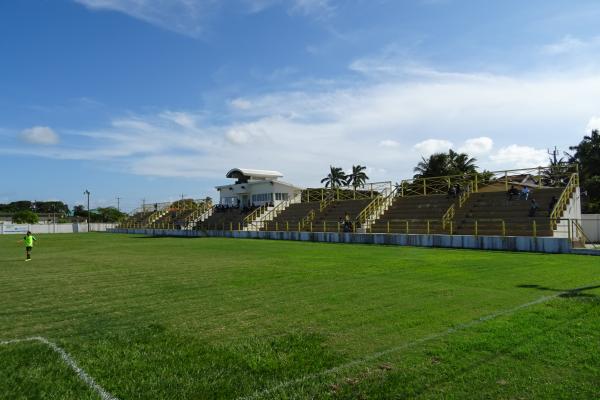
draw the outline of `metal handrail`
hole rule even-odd
[[[366,223],[369,217],[379,210],[391,199],[392,199],[398,194],[399,186],[391,188],[389,193],[385,196],[378,196],[373,199],[359,214],[356,219],[361,225]]]
[[[268,207],[268,203],[265,203],[253,211],[245,217],[243,221],[245,226],[249,224],[257,218],[264,212],[267,211]]]
[[[305,217],[300,220],[300,227],[302,228],[314,220],[316,214],[314,210],[312,208],[307,214]]]
[[[259,215],[258,217],[262,216],[262,221],[268,220],[269,216],[271,216],[272,214],[273,219],[275,218],[277,213],[291,204],[291,198],[290,200],[282,201],[275,205],[272,209],[267,211],[268,212],[264,215]],[[250,225],[254,225],[259,222],[255,220],[254,218],[250,224]]]
[[[442,221],[443,229],[446,229],[446,226],[451,223],[454,217],[455,213],[455,206],[456,205],[452,204],[445,213],[442,218]]]
[[[555,230],[556,228],[556,223],[562,215],[568,204],[570,200],[572,193],[576,191],[576,190],[579,185],[579,177],[578,173],[573,173],[570,178],[566,186],[550,214],[550,219],[555,221]]]

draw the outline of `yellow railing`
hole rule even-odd
[[[389,202],[391,203],[392,199],[397,195],[399,187],[394,187],[396,188],[390,189],[389,193],[385,196],[378,196],[373,199],[359,214],[356,221],[360,222],[361,226],[367,223],[367,222],[372,215],[378,214],[381,209]]]
[[[313,219],[314,220],[316,214],[314,210],[311,209],[305,217],[300,220],[299,225],[299,229],[302,229],[309,224],[313,225],[312,224]]]
[[[373,198],[387,190],[391,190],[392,185],[392,181],[386,181],[384,182],[379,182],[369,183],[357,188],[348,187],[328,188],[308,188],[302,191],[301,197],[303,202],[321,202],[331,198],[335,200],[355,200]]]
[[[570,200],[572,195],[576,190],[579,185],[579,177],[578,173],[573,173],[570,178],[566,186],[556,204],[550,214],[550,218],[554,223],[554,229],[556,229],[557,223],[565,210]]]
[[[337,199],[333,196],[330,196],[324,199],[325,200],[320,201],[319,207],[319,211],[321,212],[325,209]]]
[[[571,175],[578,172],[578,168],[577,164],[562,164],[558,166],[538,167],[508,170],[498,171],[488,171],[477,173],[420,178],[404,180],[400,182],[399,196],[415,196],[437,194],[447,194],[451,186],[458,185],[463,188],[472,183],[472,191],[476,192],[485,187],[490,187],[491,190],[507,190],[512,185],[521,185],[523,179],[529,177],[529,187],[533,184],[538,187],[558,187],[565,186]]]
[[[570,220],[571,228],[569,233],[573,242],[578,242],[584,249],[586,246],[586,244],[590,243],[590,239],[586,234],[581,225],[577,220]],[[600,245],[592,244],[590,245],[595,249],[599,249]]]
[[[284,201],[280,202],[274,206],[271,210],[268,211],[265,215],[259,214],[257,218],[262,216],[262,221],[266,221],[274,219],[278,213],[287,207],[291,202],[289,199],[288,201]],[[249,224],[254,224],[254,220]]]
[[[466,188],[467,189],[460,193],[459,198],[459,207],[462,208],[462,207],[466,202],[470,196],[473,191],[474,187],[474,182],[469,182],[466,187]]]
[[[263,213],[267,211],[268,207],[268,203],[266,203],[256,209],[246,216],[243,221],[245,226],[251,223],[256,219]]]
[[[442,218],[442,226],[445,230],[447,226],[451,226],[455,213],[455,208],[454,204],[452,204],[445,213]]]

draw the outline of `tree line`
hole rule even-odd
[[[67,204],[60,201],[33,201],[22,200],[0,205],[0,213],[6,214],[10,214],[13,223],[23,223],[34,224],[40,222],[40,215],[44,214],[48,216],[52,215],[52,220],[56,222],[71,222],[73,219],[78,220],[88,220],[88,212],[83,205],[76,205],[71,212]],[[100,207],[89,211],[90,222],[118,222],[127,217],[126,213],[121,212],[114,207]]]

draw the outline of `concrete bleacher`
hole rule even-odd
[[[241,230],[244,226],[244,219],[253,211],[244,211],[243,209],[235,208],[228,208],[230,209],[216,210],[210,217],[196,224],[196,229],[205,230]]]
[[[470,235],[475,234],[475,221],[477,221],[477,234],[484,235],[531,236],[553,236],[553,230],[549,218],[548,206],[553,196],[560,197],[565,188],[538,188],[532,190],[527,201],[516,196],[509,200],[505,191],[472,193],[462,207],[457,207],[453,221],[453,234]],[[534,218],[528,217],[531,199],[535,199],[539,207]]]
[[[345,200],[335,201],[328,205],[323,211],[316,214],[314,220],[312,221],[313,231],[335,232],[342,229],[342,227],[338,225],[345,220],[347,214],[351,222],[354,224],[362,210],[366,208],[372,201],[371,197],[366,199],[354,200]]]
[[[141,211],[135,213],[119,224],[119,227],[127,228],[146,227],[149,219],[151,218],[154,213],[153,211]]]
[[[149,227],[159,229],[163,228],[176,227],[184,227],[187,221],[197,210],[193,209],[187,210],[171,210],[166,212],[153,222]]]
[[[312,202],[304,202],[291,204],[277,215],[274,219],[263,226],[262,230],[292,230],[296,231],[299,229],[300,221],[307,217],[307,216],[311,210],[315,212],[315,216],[319,212],[320,202],[316,201]]]
[[[336,232],[344,228],[338,223],[348,215],[353,224],[360,213],[373,199],[361,199],[359,200],[345,200],[333,201],[320,211],[320,202],[306,202],[291,204],[276,217],[263,226],[262,230],[298,230],[320,232]],[[307,218],[312,210],[315,216],[311,219]],[[301,223],[304,219],[304,225]]]
[[[429,222],[429,233],[448,233],[448,228],[444,229],[442,225],[442,218],[450,206],[458,200],[454,198],[449,198],[445,195],[423,195],[419,196],[396,197],[389,208],[385,211],[379,219],[369,227],[368,232],[379,233],[384,233],[388,232],[388,226],[390,233],[401,233],[422,234],[428,233],[428,220]]]

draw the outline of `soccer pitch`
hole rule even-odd
[[[102,389],[106,399],[159,399],[402,398],[527,398],[600,398],[600,259],[595,257],[253,240],[160,238],[107,234],[39,235],[32,262],[24,263],[24,253],[15,236],[0,236],[0,368],[0,399],[100,399]],[[29,337],[43,337],[57,347],[38,341],[8,342]],[[68,364],[69,359],[82,369],[79,374]],[[96,387],[81,378],[82,373],[95,381]]]

